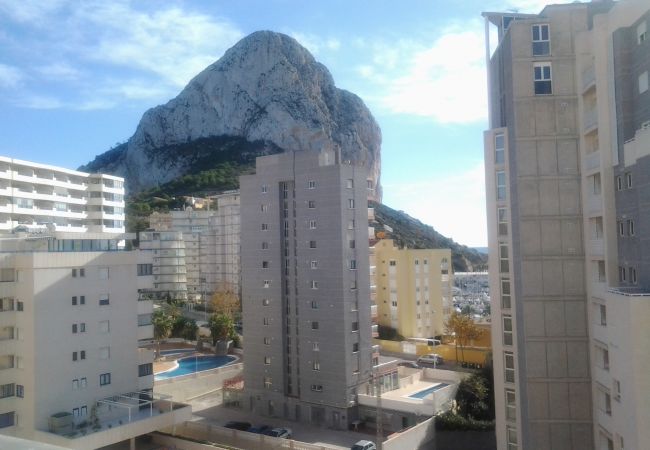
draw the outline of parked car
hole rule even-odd
[[[440,365],[444,364],[444,360],[443,359],[439,354],[427,354],[421,356],[417,359],[417,363],[421,365]]]
[[[373,442],[365,440],[360,440],[351,447],[351,450],[376,450],[376,446]]]
[[[247,430],[248,432],[258,434],[263,434],[272,429],[271,428],[271,427],[267,425],[257,425]]]
[[[270,436],[279,438],[283,438],[287,439],[291,438],[292,434],[292,430],[288,428],[283,428],[279,427],[281,428],[275,428],[265,431],[264,434]]]
[[[251,428],[251,424],[247,422],[235,421],[228,421],[224,426],[225,428],[234,429],[242,431],[247,431]]]
[[[415,369],[419,369],[421,368],[416,362],[410,361],[402,361],[397,364],[397,366],[398,366]]]

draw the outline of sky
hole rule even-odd
[[[487,246],[482,135],[488,125],[483,11],[541,12],[544,0],[318,0],[207,0],[201,1],[159,0],[0,0],[0,155],[75,169],[132,135],[144,111],[176,96],[193,76],[212,63],[240,39],[256,30],[272,30],[293,36],[330,70],[337,86],[361,96],[381,127],[383,204],[404,211],[467,246]]]

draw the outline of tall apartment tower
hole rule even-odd
[[[594,449],[592,412],[588,312],[589,305],[586,292],[580,157],[579,90],[574,80],[576,72],[575,35],[588,29],[596,8],[611,7],[609,3],[550,5],[538,15],[485,13],[488,63],[489,111],[490,130],[485,132],[485,158],[490,278],[497,440],[499,449],[563,449]],[[498,44],[490,58],[489,23],[498,28]]]
[[[337,154],[329,149],[318,152],[292,152],[257,158],[256,175],[241,176],[242,272],[242,296],[246,363],[244,371],[245,406],[258,413],[342,429],[357,418],[357,387],[369,379],[371,371],[371,314],[369,290],[367,185],[365,168],[341,163]]]
[[[647,76],[650,70],[649,5],[641,0],[548,6],[537,16],[485,13],[486,19],[499,27],[499,46],[490,61],[490,127],[485,137],[490,255],[492,304],[497,408],[497,435],[500,448],[588,448],[607,449],[650,448],[650,364],[644,350],[650,342],[650,290],[649,251],[646,244],[649,224],[647,182],[650,165],[650,95]],[[591,433],[584,435],[588,420],[592,420]]]

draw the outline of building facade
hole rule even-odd
[[[4,157],[0,157],[0,232],[11,231],[18,227],[27,230],[45,230],[48,225],[56,231],[69,232],[96,232],[123,233],[125,216],[124,211],[124,182],[123,178],[102,174],[90,174],[49,165],[41,164]]]
[[[185,242],[183,233],[176,231],[148,231],[139,233],[139,248],[151,256],[149,264],[142,264],[138,266],[138,273],[143,276],[152,275],[152,282],[150,289],[153,298],[160,300],[186,300],[188,296],[187,287],[187,271]]]
[[[67,233],[54,235],[29,235],[22,237],[3,237],[0,241],[0,299],[0,433],[59,445],[69,448],[95,448],[128,439],[174,423],[178,414],[172,412],[171,403],[158,403],[153,394],[153,352],[139,346],[153,339],[153,328],[151,324],[152,300],[138,295],[138,290],[151,284],[151,275],[138,276],[138,264],[146,263],[146,256],[137,251],[118,251],[117,244],[124,236]],[[96,250],[105,246],[112,247],[113,251]],[[169,409],[169,414],[161,413],[162,408]]]
[[[336,152],[325,150],[319,152],[293,152],[257,158],[257,174],[240,177],[242,240],[242,291],[244,340],[246,348],[246,364],[244,370],[244,406],[258,413],[342,429],[357,418],[357,388],[371,376],[372,362],[371,337],[371,314],[369,290],[368,221],[366,171],[362,168],[341,163]]]
[[[650,341],[646,278],[647,193],[644,189],[648,173],[650,102],[647,80],[650,62],[647,26],[650,14],[647,2],[636,0],[548,6],[540,15],[484,14],[499,30],[499,44],[489,62],[490,129],[485,135],[486,175],[490,253],[492,307],[498,448],[586,448],[609,449],[647,448],[650,444],[647,426],[650,417],[649,364],[639,352]]]
[[[376,268],[374,284],[377,294],[378,323],[383,326],[392,328],[400,335],[406,338],[430,338],[444,334],[445,310],[451,308],[451,294],[453,282],[453,276],[451,268],[451,249],[399,249],[391,239],[381,239],[374,246]]]

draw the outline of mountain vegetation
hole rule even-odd
[[[374,226],[376,233],[382,232],[395,241],[396,245],[415,249],[435,248],[451,248],[453,268],[455,272],[487,271],[487,255],[463,245],[457,243],[451,239],[440,234],[431,226],[427,225],[403,212],[391,208],[383,204],[371,201],[369,206],[374,208],[376,222]],[[393,231],[388,231],[387,227]]]

